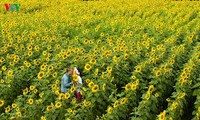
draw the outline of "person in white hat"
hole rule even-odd
[[[78,80],[75,84],[76,89],[75,94],[76,100],[79,101],[83,98],[82,97],[81,93],[80,93],[83,82],[82,84],[82,80],[81,76],[80,78],[81,72],[80,73],[76,67],[74,69],[74,74],[77,74],[78,76]]]

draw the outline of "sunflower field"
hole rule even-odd
[[[156,120],[200,120],[200,5],[199,1],[145,0],[97,0],[93,1],[71,0],[33,0],[29,1],[25,0],[7,0],[0,3],[0,120]],[[83,86],[80,92],[84,98],[80,101],[76,101],[74,94],[76,87],[72,85],[69,92],[65,93],[60,93],[61,80],[67,68],[77,67],[82,69]],[[19,11],[6,11],[4,5],[6,3],[16,3],[20,5]]]

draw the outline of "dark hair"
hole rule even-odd
[[[77,68],[77,69],[80,74],[81,77],[82,74],[82,70],[79,68]]]
[[[72,68],[68,68],[67,67],[66,72],[70,72],[68,71],[72,70]]]

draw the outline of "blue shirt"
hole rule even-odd
[[[69,88],[72,83],[69,75],[67,74],[69,73],[67,73],[63,75],[61,83],[61,92],[65,92],[63,93],[68,92],[69,92]]]

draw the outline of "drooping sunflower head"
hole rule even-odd
[[[4,104],[4,100],[0,100],[0,106],[1,108]]]

